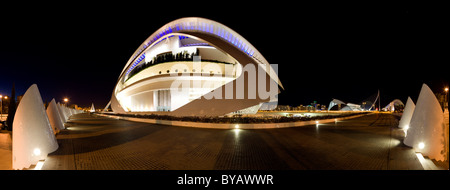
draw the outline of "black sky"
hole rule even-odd
[[[396,98],[406,101],[407,96],[417,99],[422,83],[426,83],[435,91],[441,91],[448,83],[447,70],[448,58],[443,58],[446,53],[443,34],[447,33],[439,11],[421,6],[405,4],[375,5],[333,5],[286,3],[267,3],[257,6],[252,3],[244,5],[238,2],[216,3],[210,2],[199,7],[185,3],[136,3],[107,5],[101,4],[77,4],[69,3],[54,5],[6,5],[1,7],[0,54],[0,94],[10,94],[12,82],[16,87],[16,95],[22,95],[31,84],[37,83],[44,101],[50,101],[52,97],[59,101],[68,96],[72,102],[81,106],[89,106],[92,102],[98,107],[104,107],[109,100],[116,81],[126,62],[139,45],[150,35],[166,23],[182,17],[196,16],[215,20],[231,28],[240,34],[256,47],[271,64],[278,64],[278,75],[285,88],[279,96],[279,104],[296,106],[300,104],[308,104],[315,100],[321,104],[327,104],[333,98],[356,103],[374,94],[381,89],[383,106]]]

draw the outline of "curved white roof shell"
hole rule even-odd
[[[166,24],[157,30],[144,41],[132,55],[121,72],[111,98],[111,107],[116,113],[130,112],[163,111],[177,116],[188,115],[204,115],[213,116],[222,115],[252,107],[259,106],[265,102],[272,101],[279,92],[278,86],[283,87],[277,75],[277,65],[270,65],[257,49],[240,35],[223,24],[207,19],[195,17],[188,17],[175,20]],[[171,56],[184,49],[198,48],[197,54],[205,57],[205,64],[209,61],[222,61],[222,55],[234,61],[224,61],[217,71],[212,71],[205,65],[205,72],[196,69],[185,63],[184,73],[189,74],[184,76],[176,76],[171,74],[178,73],[183,69],[172,68],[178,65],[178,61],[159,63],[150,62],[159,56],[164,55]],[[251,69],[258,70],[258,79],[258,85],[247,85],[243,91],[238,84],[249,84],[250,77],[245,77],[240,70]],[[188,93],[182,94],[172,87],[180,81],[196,81],[199,86],[195,87],[186,87]],[[263,92],[262,96],[253,97],[253,92]],[[236,74],[227,73],[227,71],[236,69]],[[213,98],[220,92],[223,98]],[[182,46],[185,42],[190,46]],[[225,65],[233,65],[225,69]],[[205,77],[208,69],[210,73]],[[228,93],[224,95],[225,91],[234,93]],[[148,62],[152,66],[146,66]],[[208,75],[218,73],[220,75]],[[197,77],[199,73],[203,77]],[[269,89],[270,93],[264,93]],[[259,74],[260,68],[263,72]]]
[[[394,100],[389,103],[389,104],[384,107],[384,110],[393,111],[395,111],[395,105],[404,105],[404,104],[401,100],[397,99],[394,99]]]
[[[328,112],[333,106],[340,104],[343,105],[347,104],[346,103],[342,101],[337,99],[332,99],[334,100],[330,101],[328,108]]]
[[[131,71],[140,62],[136,59],[140,59],[144,52],[160,41],[171,35],[178,34],[192,34],[195,39],[196,34],[210,35],[220,37],[224,41],[234,46],[242,52],[246,54],[258,63],[268,66],[269,64],[267,60],[262,55],[253,45],[235,31],[224,25],[215,21],[203,18],[195,17],[188,17],[175,20],[166,24],[152,34],[140,45],[127,62],[120,75],[119,80]],[[275,72],[271,69],[269,75],[280,87],[284,88]],[[209,43],[213,45],[215,43]],[[245,62],[240,64],[246,64]]]

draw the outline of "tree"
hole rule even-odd
[[[10,103],[9,101],[8,116],[6,121],[7,129],[10,131],[12,131],[13,127],[13,123],[16,110],[15,92],[15,84],[13,83],[11,92]]]

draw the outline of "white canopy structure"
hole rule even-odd
[[[332,99],[334,100],[330,101],[328,108],[328,110],[329,112],[331,108],[332,109],[335,105],[339,105],[337,106],[341,105],[345,105],[347,104],[342,101],[337,99]]]
[[[362,111],[361,105],[350,103],[346,103],[342,101],[337,99],[333,99],[329,104],[328,111],[332,110],[347,111]]]
[[[397,99],[396,99],[392,101],[387,105],[383,108],[383,110],[388,111],[393,111],[391,112],[395,111],[395,106],[404,105],[404,104],[401,100]]]
[[[404,140],[404,144],[408,146],[413,147],[417,152],[421,152],[424,156],[428,156],[430,159],[434,159],[438,161],[444,161],[446,158],[445,141],[445,137],[444,114],[439,103],[431,89],[425,84],[423,84],[415,109],[410,122],[409,128],[407,131],[407,135]]]
[[[349,103],[347,103],[346,106],[341,109],[341,111],[362,111],[361,106],[357,104]]]
[[[409,97],[408,97],[406,105],[404,109],[403,114],[399,122],[399,126],[398,127],[405,130],[405,132],[408,130],[411,119],[415,109],[415,105],[411,98]]]
[[[45,109],[40,93],[36,84],[33,84],[25,93],[17,109],[13,123],[12,154],[13,165],[12,165],[13,169],[20,169],[27,168],[46,158],[47,154],[57,150],[58,146],[57,142],[48,118]]]

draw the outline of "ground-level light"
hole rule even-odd
[[[39,156],[41,154],[41,150],[39,148],[35,148],[33,151],[33,153],[35,156]]]
[[[419,150],[420,149],[423,149],[425,146],[426,145],[422,142],[421,141],[418,145]]]

